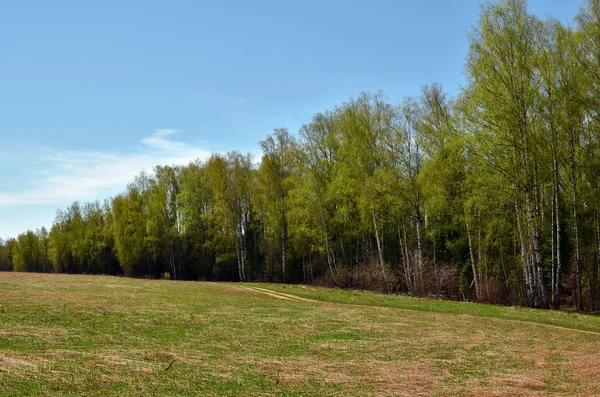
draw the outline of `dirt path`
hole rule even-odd
[[[394,308],[374,305],[345,303],[321,301],[299,297],[294,295],[287,294],[257,287],[242,287],[245,289],[267,295],[276,298],[285,300],[300,301],[323,304],[337,304],[366,307],[381,308],[396,310],[410,310],[412,309]],[[582,330],[548,324],[519,320],[506,319],[494,317],[480,316],[475,316],[467,314],[462,315],[473,318],[484,319],[495,321],[500,321],[543,327],[565,331],[574,332],[584,334],[600,336],[600,332]]]
[[[284,296],[282,296],[274,292],[256,288],[250,287],[242,287],[243,289],[251,291],[260,293],[279,299],[290,300],[294,300],[294,299]]]
[[[316,303],[328,303],[325,302],[304,298],[288,294],[273,291],[257,287],[244,287],[245,289],[265,294],[266,295],[280,299],[289,300],[302,301]]]
[[[533,322],[518,320],[504,319],[488,317],[477,317],[480,318],[487,318],[485,319],[504,321],[537,326],[550,328],[555,329],[568,331],[580,333],[600,336],[600,332],[581,330],[565,327]],[[472,316],[475,317],[477,316]]]

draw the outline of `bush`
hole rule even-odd
[[[459,297],[460,283],[460,277],[457,268],[446,263],[439,263],[435,265],[427,267],[425,272],[424,295],[427,296],[433,296],[445,299],[456,299]]]
[[[370,262],[351,267],[338,267],[335,272],[335,279],[328,273],[321,279],[317,283],[321,285],[326,286],[350,289],[366,290],[382,292],[394,292],[399,291],[400,281],[391,269],[386,269],[387,282],[384,278],[380,266],[378,262]]]

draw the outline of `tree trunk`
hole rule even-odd
[[[465,223],[470,256],[472,268],[476,293],[476,299],[479,301],[481,298],[481,294],[480,289],[479,280],[477,269],[475,262],[475,258],[473,248],[471,235],[470,230],[469,223],[465,213]]]
[[[418,273],[419,287],[420,292],[423,292],[424,288],[423,289],[424,266],[423,261],[424,259],[423,250],[421,224],[421,215],[420,210],[417,210],[416,219],[417,246],[417,262],[419,274]]]
[[[281,252],[282,268],[282,272],[283,282],[285,283],[287,282],[286,271],[286,236],[285,225],[283,225],[281,231]]]
[[[241,250],[241,263],[242,277],[245,282],[247,278],[245,273],[246,257],[247,256],[246,251],[247,253],[245,242],[245,237],[246,236],[242,235],[240,244]]]
[[[480,269],[480,274],[482,270],[481,268],[484,267],[484,263],[482,260],[482,240],[481,233],[482,235],[481,228],[481,216],[478,210],[478,249],[477,262]],[[485,300],[489,302],[489,288],[488,273],[487,262],[484,269],[483,268],[483,273],[485,284],[485,291],[486,295]],[[480,294],[482,291],[482,287],[480,284]]]
[[[556,235],[555,239],[556,243],[556,263],[554,294],[554,308],[559,310],[561,303],[561,269],[562,265],[561,254],[561,224],[559,198],[559,184],[557,179],[555,182],[555,198],[554,196],[555,204],[555,218]],[[558,175],[555,176],[558,178]]]
[[[236,252],[238,267],[238,271],[240,282],[242,282],[246,280],[245,273],[245,255],[244,242],[244,238],[241,225],[236,226]]]
[[[533,245],[534,249],[535,269],[537,274],[537,279],[538,289],[540,293],[541,302],[542,308],[547,309],[549,308],[549,303],[547,291],[543,273],[543,265],[541,255],[540,232],[536,229],[534,235]]]
[[[402,241],[402,235],[399,227],[397,227],[397,231],[401,260],[408,291],[409,293],[413,292],[411,290],[410,279],[410,275],[408,267],[408,258],[406,257],[403,245],[404,245]]]
[[[408,245],[406,225],[403,221],[404,242],[404,246],[406,259],[406,266],[408,277],[409,289],[412,294],[415,294],[415,290],[416,288],[414,278],[414,272],[412,264],[409,250]]]
[[[533,187],[534,209],[535,221],[533,222],[534,232],[534,237],[533,244],[534,250],[535,268],[537,279],[538,290],[540,294],[541,303],[541,307],[545,309],[549,309],[549,302],[543,269],[541,240],[540,221],[543,225],[543,213],[541,209],[541,193],[538,181],[539,181],[537,165],[534,169],[534,183]]]
[[[571,178],[572,200],[573,231],[574,235],[576,276],[575,278],[576,310],[580,311],[583,310],[582,288],[581,277],[581,262],[579,240],[579,233],[577,211],[577,197],[576,170],[575,147],[574,137],[571,137]]]
[[[554,308],[556,304],[555,301],[555,293],[556,261],[556,257],[555,252],[556,240],[556,226],[555,221],[556,217],[555,210],[555,200],[554,202],[555,194],[555,190],[553,185],[552,193],[551,206],[551,303]]]
[[[578,225],[577,216],[577,211],[575,201],[573,204],[573,223],[574,233],[575,255],[576,276],[575,278],[576,310],[580,311],[583,310],[582,288],[581,271],[581,263],[579,241]],[[575,200],[575,192],[573,195],[573,200]]]
[[[302,282],[305,283],[306,283],[306,261],[304,256],[303,255],[302,262]]]
[[[552,221],[553,225],[552,230],[553,235],[552,240],[553,244],[552,249],[552,297],[553,307],[558,310],[561,304],[561,268],[562,264],[561,257],[561,241],[560,234],[561,230],[560,203],[559,197],[560,189],[560,180],[558,154],[558,148],[556,130],[552,119],[551,119],[550,129],[552,133],[551,147],[552,153],[553,179],[553,195],[552,200],[553,216]]]
[[[333,280],[336,281],[336,279],[334,271],[335,261],[334,263],[333,253],[330,247],[328,232],[328,230],[323,212],[322,210],[321,213],[322,224],[325,234],[325,239],[326,251],[328,266],[331,275]]]
[[[246,218],[242,216],[242,223],[239,227],[240,231],[239,232],[240,247],[241,259],[241,267],[242,277],[243,281],[246,281],[245,267],[246,263],[247,252],[246,241]]]
[[[236,236],[236,256],[238,268],[238,271],[239,281],[242,282],[244,281],[242,273],[241,257],[240,252],[239,242],[239,238],[240,237]]]
[[[379,261],[383,278],[386,282],[388,281],[385,268],[382,245],[380,241],[375,214],[373,211],[372,216],[372,217],[375,234],[377,246]]]
[[[436,288],[436,292],[439,297],[441,288],[440,289],[439,275],[436,266],[436,235],[434,232],[433,237],[433,266],[435,278]]]
[[[518,200],[515,196],[515,211],[517,222],[517,226],[521,248],[521,261],[524,280],[525,284],[527,303],[528,307],[535,307],[534,300],[533,287],[532,283],[531,276],[529,269],[529,264],[527,258],[527,251],[520,220],[520,213],[518,204]]]
[[[597,288],[600,287],[600,214],[597,208],[596,211],[596,266],[596,284]],[[596,302],[596,308],[600,308],[600,294],[598,294]]]
[[[313,271],[312,258],[311,253],[309,249],[309,261],[310,275],[311,283],[314,279]]]

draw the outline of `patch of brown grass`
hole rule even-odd
[[[335,361],[324,361],[316,357],[307,356],[291,361],[275,361],[269,360],[259,363],[260,369],[276,383],[287,384],[304,384],[314,382],[322,382],[336,384],[342,386],[353,386],[352,389],[361,390],[362,395],[377,396],[391,395],[414,396],[422,396],[427,395],[437,388],[442,379],[438,376],[432,375],[433,367],[425,363],[412,363],[399,361],[391,362],[375,360]],[[360,385],[367,386],[361,389]]]

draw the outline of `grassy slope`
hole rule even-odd
[[[393,308],[401,310],[408,310],[456,315],[464,315],[497,319],[532,322],[541,324],[557,326],[600,333],[600,315],[563,311],[551,311],[531,309],[519,307],[511,307],[463,302],[417,298],[405,296],[386,294],[381,294],[365,291],[351,291],[336,289],[292,285],[270,284],[251,284],[254,286],[284,293],[293,294],[301,297],[323,301],[347,304]]]
[[[298,286],[264,285],[255,286],[325,302],[319,303],[278,298],[247,289],[243,285],[139,280],[105,277],[0,273],[0,395],[72,394],[195,395],[335,395],[524,395],[571,394],[590,395],[600,393],[600,335],[590,334],[518,322],[531,321],[600,333],[600,319],[592,316],[417,299]]]

